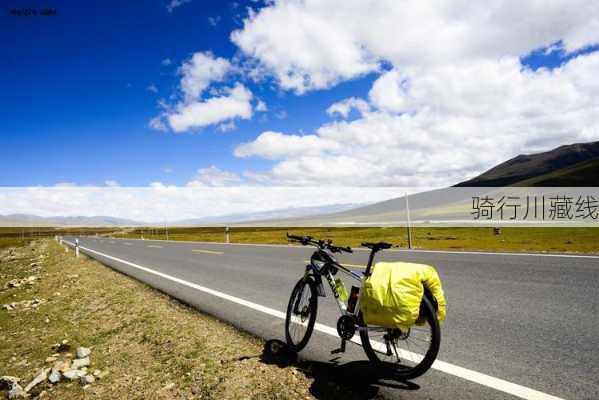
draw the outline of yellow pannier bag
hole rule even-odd
[[[365,322],[370,325],[376,325],[391,328],[401,328],[406,329],[419,322],[420,305],[424,291],[424,287],[428,288],[434,297],[438,305],[437,316],[440,321],[444,320],[446,312],[446,303],[440,279],[435,268],[429,265],[403,262],[377,262],[374,267],[371,276],[366,279],[360,295],[360,306]]]

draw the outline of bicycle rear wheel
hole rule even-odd
[[[392,329],[376,326],[367,326],[363,319],[362,313],[359,314],[360,335],[364,351],[370,360],[380,366],[390,369],[398,379],[413,379],[422,375],[431,367],[439,351],[441,335],[439,323],[433,306],[427,298],[423,296],[421,308],[422,325],[415,325],[406,331],[396,328]]]
[[[285,325],[285,331],[287,344],[296,352],[301,351],[307,344],[312,334],[316,319],[317,311],[317,290],[315,282],[310,278],[303,278],[298,281],[293,290],[288,304]]]

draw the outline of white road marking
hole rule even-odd
[[[439,360],[436,360],[431,368],[445,373],[451,375],[524,399],[531,400],[563,400],[563,399],[552,395],[472,370]],[[81,250],[95,254],[129,266],[179,284],[214,296],[229,301],[283,320],[286,318],[286,314],[280,311],[258,304],[212,289],[151,269],[122,259],[81,246]],[[314,329],[320,332],[334,337],[338,337],[336,329],[316,322]],[[359,345],[361,343],[358,337],[351,340]],[[64,241],[73,247],[73,243]]]
[[[192,252],[197,253],[203,253],[207,254],[220,255],[224,254],[223,252],[217,251],[208,250],[200,249],[192,249]]]
[[[599,255],[575,254],[536,253],[501,252],[467,251],[428,250],[420,249],[402,249],[395,248],[386,250],[383,252],[395,252],[399,253],[403,252],[408,253],[438,253],[442,254],[469,255],[486,255],[509,256],[522,256],[545,257],[581,258],[584,259],[599,259]],[[281,244],[264,244],[242,243],[207,242],[202,241],[166,240],[155,239],[156,242],[179,243],[191,243],[211,245],[234,246],[274,247],[279,247],[295,249],[301,249],[305,246]],[[363,251],[370,252],[370,249],[359,247],[355,247],[351,249],[357,251]],[[127,239],[130,240],[143,240],[141,239]]]
[[[153,245],[148,245],[145,247],[152,248],[163,248],[163,246]]]

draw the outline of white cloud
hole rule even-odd
[[[325,191],[320,190],[318,196],[314,196],[315,188],[238,186],[228,187],[178,187],[154,181],[150,187],[44,187],[0,188],[0,215],[17,213],[32,214],[46,217],[51,216],[105,215],[150,222],[162,222],[166,219],[170,222],[181,219],[205,217],[235,213],[243,213],[297,207],[308,207],[332,204],[364,203],[386,200],[402,195],[405,189],[393,188],[356,188],[330,187]]]
[[[166,174],[169,174],[175,171],[174,170],[173,168],[168,166],[165,166],[161,168],[161,171]]]
[[[216,128],[216,130],[220,132],[228,132],[236,129],[237,128],[236,124],[232,121],[230,121],[225,123],[219,124]]]
[[[370,105],[364,100],[356,97],[352,97],[343,100],[339,102],[332,104],[327,110],[327,114],[332,115],[338,115],[344,118],[347,118],[352,110],[353,109],[358,110],[360,114],[364,114],[370,110]]]
[[[170,0],[166,6],[168,12],[171,13],[174,9],[179,7],[183,5],[184,4],[191,2],[191,0]]]
[[[209,52],[195,52],[192,57],[179,68],[182,78],[180,84],[181,90],[185,97],[186,102],[192,101],[198,98],[207,87],[213,82],[222,81],[231,68],[229,61],[223,58],[215,57]]]
[[[170,58],[166,58],[162,60],[161,63],[162,66],[168,66],[172,64],[173,63],[171,59]]]
[[[234,151],[235,156],[246,158],[246,157],[257,156],[273,160],[282,159],[289,157],[310,156],[318,155],[327,150],[335,150],[339,145],[334,141],[328,141],[315,135],[307,135],[303,136],[295,135],[289,135],[278,132],[267,131],[261,134],[252,142],[239,145]]]
[[[163,120],[163,116],[158,116],[153,118],[149,121],[148,126],[152,129],[165,132],[169,129],[167,127]]]
[[[256,64],[259,74],[272,73],[281,88],[301,94],[309,90],[322,89],[369,72],[381,73],[368,94],[368,99],[350,98],[331,105],[326,111],[332,116],[348,117],[354,108],[361,116],[353,121],[340,120],[324,124],[310,136],[266,131],[251,142],[239,145],[234,153],[239,157],[256,156],[276,161],[270,171],[246,174],[252,179],[263,184],[305,185],[316,184],[438,186],[456,183],[520,153],[543,151],[559,145],[579,141],[599,140],[599,84],[594,76],[599,69],[599,53],[580,55],[555,70],[540,69],[534,72],[521,64],[520,58],[534,51],[560,52],[565,55],[599,42],[599,3],[584,1],[523,2],[507,0],[489,4],[458,0],[447,2],[345,1],[279,0],[249,15],[241,29],[232,33],[231,38]]]
[[[236,118],[246,119],[250,119],[253,113],[251,104],[252,94],[247,88],[241,84],[237,84],[234,88],[227,90],[227,94],[222,96],[210,98],[204,101],[195,101],[187,104],[183,103],[178,105],[173,113],[169,114],[167,118],[171,129],[175,132],[184,132],[195,128],[199,128],[229,120]]]
[[[105,186],[110,187],[118,187],[121,185],[115,180],[106,180],[104,183]]]
[[[535,49],[549,46],[561,40],[568,53],[597,42],[599,37],[599,3],[585,0],[561,0],[552,2],[504,0],[492,5],[461,0],[445,2],[419,2],[344,0],[333,1],[303,0],[281,0],[250,14],[244,22],[243,28],[232,33],[231,38],[245,54],[256,59],[277,78],[281,87],[302,93],[307,90],[327,88],[340,81],[350,79],[378,69],[380,61],[390,62],[401,72],[416,68],[426,68],[433,65],[447,64],[521,56]]]
[[[226,186],[230,186],[238,184],[241,182],[241,178],[237,174],[227,171],[222,170],[213,165],[210,167],[199,169],[197,174],[186,186],[190,187],[207,186],[217,187]]]
[[[208,19],[209,24],[214,27],[218,25],[218,24],[221,20],[221,17],[219,16],[209,16]]]
[[[256,105],[255,110],[258,112],[264,112],[268,111],[268,108],[265,102],[259,99]]]
[[[377,108],[352,121],[338,121],[326,124],[317,129],[315,135],[300,136],[266,131],[251,142],[240,145],[234,152],[238,157],[257,156],[278,161],[269,172],[249,175],[258,182],[282,185],[333,184],[361,185],[441,186],[456,183],[518,154],[545,150],[567,143],[599,140],[599,84],[594,77],[599,68],[599,52],[577,57],[558,69],[533,71],[522,66],[517,58],[444,65],[403,76],[393,72],[380,76],[385,83],[375,82],[370,94],[372,105]]]
[[[154,93],[158,93],[158,88],[153,84],[151,84],[147,86],[146,90],[147,90]]]

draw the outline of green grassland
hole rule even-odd
[[[412,228],[412,247],[422,249],[443,250],[527,252],[582,253],[599,253],[599,228],[560,228],[534,227],[502,228],[500,233],[496,234],[493,228],[419,228]],[[404,247],[408,246],[407,228],[255,228],[230,228],[230,241],[237,243],[258,243],[281,244],[286,243],[285,233],[289,232],[299,235],[308,235],[318,238],[330,239],[339,244],[357,246],[366,241],[387,241]],[[205,227],[203,228],[168,228],[168,240],[222,242],[226,239],[223,227]],[[166,229],[140,228],[112,236],[125,238],[166,239]]]

